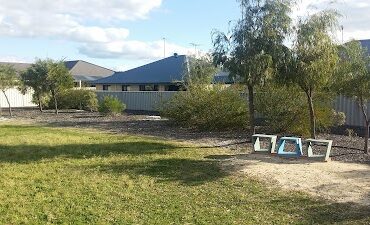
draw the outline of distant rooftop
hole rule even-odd
[[[178,83],[183,82],[187,69],[187,59],[185,55],[175,55],[170,57],[141,66],[124,72],[116,72],[112,76],[101,79],[92,83],[99,84],[162,84]]]
[[[114,71],[94,64],[81,60],[76,60],[72,61],[65,61],[66,68],[67,67],[70,71],[71,75],[73,76],[75,80],[79,80],[88,82],[112,75],[113,73],[114,75]],[[13,66],[18,72],[22,72],[28,69],[32,64],[30,63],[26,63],[4,62],[0,62],[0,64],[4,65],[4,64]]]
[[[367,49],[370,55],[370,39],[365,39],[367,40],[358,40],[360,41],[362,46],[367,48]]]

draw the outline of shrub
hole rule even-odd
[[[100,112],[106,115],[116,116],[120,114],[126,109],[126,105],[119,100],[118,98],[111,96],[105,96],[103,100],[99,104],[99,112]]]
[[[97,111],[98,109],[98,102],[97,97],[94,91],[90,90],[76,89],[70,89],[62,92],[57,96],[58,102],[58,108],[61,109],[74,109],[92,111]],[[54,102],[51,97],[50,95],[45,97],[45,104],[46,108],[54,108]]]
[[[309,111],[307,105],[307,97],[301,92],[299,88],[294,86],[285,87],[272,85],[263,88],[256,93],[256,111],[265,119],[266,125],[270,128],[272,132],[293,134],[297,135],[308,136],[310,133]],[[343,119],[343,115],[335,112],[332,107],[332,96],[326,93],[317,93],[314,97],[314,101],[317,129],[322,131],[327,129],[337,123],[341,123]]]
[[[194,128],[202,130],[213,130],[230,129],[243,128],[247,126],[248,117],[246,101],[237,90],[223,87],[218,85],[214,86],[193,85],[186,91],[178,93],[168,101],[162,105],[160,110],[161,116],[165,117],[177,125]]]

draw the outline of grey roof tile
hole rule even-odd
[[[116,72],[111,76],[98,80],[92,83],[99,84],[149,84],[170,83],[174,83],[183,82],[183,78],[186,73],[187,69],[187,59],[185,55],[180,55],[176,56],[173,56],[154,62],[123,72]]]

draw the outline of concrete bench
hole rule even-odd
[[[276,153],[275,149],[276,147],[277,137],[278,136],[274,135],[256,134],[252,136],[252,140],[255,152],[265,152]],[[269,147],[267,148],[261,148],[261,139],[268,139],[269,143]]]
[[[303,155],[302,148],[302,142],[301,138],[291,137],[284,137],[280,138],[278,146],[278,156],[290,158],[297,158],[302,156]],[[286,142],[290,142],[294,144],[295,146],[295,151],[293,152],[287,152],[285,149]]]
[[[312,139],[308,139],[306,140],[308,152],[308,158],[321,159],[322,159],[327,162],[330,158],[330,154],[332,146],[333,141],[331,140],[324,140]],[[320,144],[324,144],[326,147],[326,153],[324,154],[314,154],[313,151],[313,145],[317,143]]]

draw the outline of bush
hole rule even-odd
[[[98,107],[98,102],[97,97],[94,91],[89,90],[77,89],[71,89],[64,92],[60,95],[58,97],[58,102],[59,108],[64,109],[75,109],[93,111],[97,111]]]
[[[90,111],[97,111],[98,109],[98,102],[97,97],[95,92],[91,90],[75,89],[69,89],[64,91],[57,96],[58,106],[59,109],[74,109]],[[54,106],[54,102],[50,94],[48,95],[43,96],[42,101],[43,107],[46,109],[52,109],[56,106]],[[34,102],[38,104],[36,97],[34,97]]]
[[[285,133],[297,135],[308,136],[310,133],[310,127],[309,112],[307,102],[307,97],[301,92],[299,88],[294,86],[286,87],[272,85],[265,87],[256,93],[256,111],[265,119],[266,125],[270,128],[272,132],[279,133]],[[343,120],[343,113],[337,113],[333,110],[332,105],[333,100],[332,96],[325,93],[314,95],[314,102],[317,130],[323,131],[335,125],[339,125]]]
[[[119,100],[118,98],[111,96],[105,96],[103,100],[99,104],[99,112],[100,112],[106,115],[116,116],[122,114],[122,112],[126,109],[126,105]]]
[[[224,88],[218,85],[214,86],[195,85],[187,88],[189,89],[187,91],[178,93],[167,102],[162,105],[160,110],[161,116],[165,117],[177,125],[194,128],[202,130],[213,130],[230,129],[243,128],[247,126],[248,118],[246,100],[240,96],[240,93],[236,90],[229,88]]]

